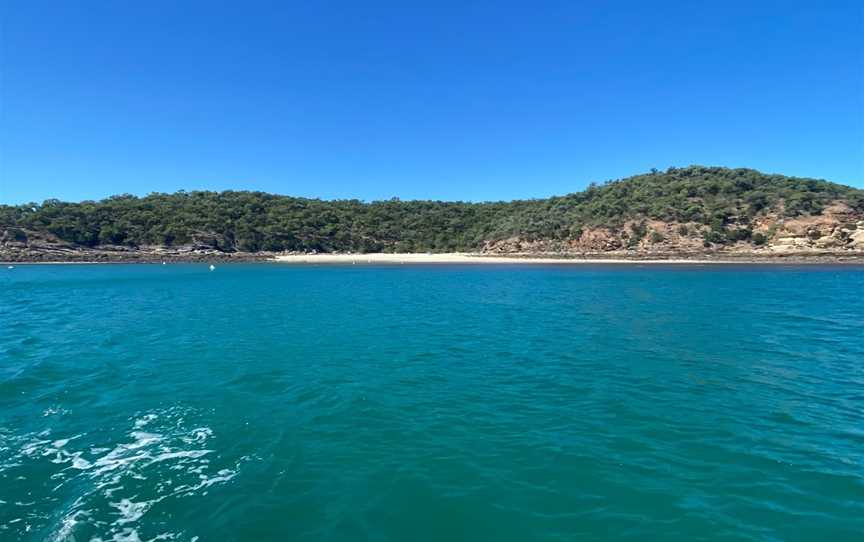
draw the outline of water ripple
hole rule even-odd
[[[858,540],[864,528],[864,273],[861,269],[743,268],[581,268],[345,267],[222,266],[213,274],[201,266],[17,267],[0,294],[0,539],[6,540],[554,540]]]

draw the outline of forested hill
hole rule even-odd
[[[782,232],[782,224],[812,217],[834,216],[828,234],[843,228],[849,238],[864,213],[864,190],[819,180],[763,174],[754,170],[695,166],[645,174],[593,186],[571,195],[534,200],[480,203],[390,200],[367,203],[356,200],[323,201],[253,192],[182,192],[138,197],[123,195],[96,202],[68,203],[52,200],[39,204],[0,207],[0,243],[25,244],[33,238],[53,239],[84,247],[119,245],[131,247],[190,245],[228,251],[270,251],[435,252],[538,247],[612,250],[667,243],[698,242],[700,246],[724,246],[738,243],[765,244]]]

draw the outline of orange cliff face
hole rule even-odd
[[[802,250],[864,250],[864,216],[859,213],[855,213],[847,204],[838,202],[826,208],[821,215],[794,218],[777,221],[772,225],[775,229],[770,246],[773,250],[779,251]]]
[[[856,212],[844,202],[835,202],[818,215],[788,218],[774,212],[757,218],[750,224],[751,239],[724,244],[706,243],[706,235],[711,229],[704,224],[668,222],[658,220],[626,221],[621,228],[600,227],[583,229],[578,237],[560,240],[546,239],[525,239],[517,236],[485,243],[481,252],[493,254],[540,253],[549,252],[564,253],[622,252],[691,254],[709,251],[740,252],[839,252],[864,252],[864,214]],[[744,229],[729,225],[729,230]],[[753,242],[758,238],[762,243]]]

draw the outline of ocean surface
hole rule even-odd
[[[358,266],[216,265],[187,265],[4,266],[0,271],[0,541],[487,541],[644,540],[864,540],[864,267],[483,266]]]

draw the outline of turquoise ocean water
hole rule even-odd
[[[212,273],[204,265],[22,266],[0,270],[0,540],[263,541],[864,540],[864,269],[852,267],[676,267],[342,266],[296,267],[275,265],[221,265]]]

